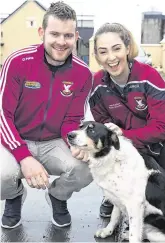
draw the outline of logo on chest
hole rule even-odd
[[[70,90],[70,89],[73,84],[73,82],[69,81],[64,81],[62,82],[63,84],[63,90],[59,92],[62,94],[62,95],[67,97],[72,95],[73,93],[74,92]]]
[[[135,109],[139,110],[143,110],[147,109],[147,105],[145,100],[144,97],[134,97],[135,101],[136,101],[136,105]]]
[[[37,89],[41,88],[41,84],[39,82],[35,81],[25,81],[25,87],[28,88],[33,89]]]

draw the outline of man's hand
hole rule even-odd
[[[90,159],[88,159],[89,155],[87,151],[79,150],[81,149],[74,147],[72,145],[70,149],[73,157],[79,160],[81,160],[85,162],[86,162]]]
[[[112,123],[105,123],[104,125],[113,132],[117,134],[119,136],[121,136],[123,134],[121,128],[120,130],[120,126],[119,128],[116,124]]]
[[[20,161],[21,169],[22,172],[29,186],[34,188],[41,189],[39,188],[46,189],[46,187],[49,187],[49,182],[48,178],[49,176],[47,172],[43,166],[34,158],[30,156]]]

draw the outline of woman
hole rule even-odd
[[[106,23],[99,28],[94,37],[94,48],[96,60],[103,68],[103,69],[94,74],[94,86],[90,101],[90,107],[94,118],[97,122],[108,123],[110,128],[120,134],[132,140],[135,146],[142,155],[148,165],[147,161],[150,160],[156,159],[159,164],[160,165],[165,168],[165,149],[164,145],[165,139],[165,83],[164,81],[156,70],[148,65],[139,62],[134,59],[138,53],[138,49],[131,32],[122,25],[117,23]],[[112,208],[107,202],[102,204],[100,210],[100,214],[105,217],[110,215]]]

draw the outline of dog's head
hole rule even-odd
[[[119,140],[116,134],[111,131],[104,125],[93,121],[88,121],[90,122],[85,122],[81,124],[78,130],[70,132],[67,136],[68,142],[71,146],[75,146],[83,150],[85,150],[89,151],[93,154],[95,154],[95,157],[99,157],[104,156],[109,153],[109,152],[113,145],[113,147],[118,151],[120,147]]]

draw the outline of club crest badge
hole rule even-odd
[[[135,101],[136,101],[136,105],[135,109],[139,110],[143,110],[147,109],[148,106],[147,105],[144,99],[144,97],[134,97]]]
[[[72,95],[73,93],[74,92],[70,90],[70,89],[73,84],[73,82],[67,81],[63,81],[62,84],[63,82],[63,87],[64,87],[62,91],[60,91],[62,95],[67,97]]]

